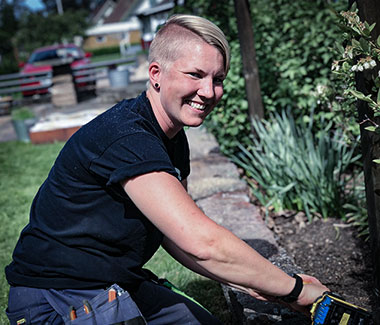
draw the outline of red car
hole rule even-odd
[[[20,66],[22,74],[29,74],[27,78],[30,78],[30,82],[24,84],[21,86],[29,89],[21,91],[24,96],[28,96],[41,95],[49,93],[49,89],[52,85],[52,77],[58,75],[71,73],[72,69],[91,63],[90,54],[85,52],[80,48],[73,44],[63,44],[39,48],[34,51],[26,63],[21,63]],[[77,83],[76,86],[80,92],[80,89],[88,86],[88,83]],[[83,77],[79,75],[74,78]]]

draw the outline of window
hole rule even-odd
[[[102,43],[106,42],[106,36],[97,36],[96,39],[97,44],[98,43]]]

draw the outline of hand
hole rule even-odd
[[[302,290],[296,302],[289,304],[292,309],[299,311],[310,317],[310,306],[314,303],[316,299],[323,295],[324,291],[325,292],[330,290],[325,286],[316,278],[308,275],[302,274],[298,274],[303,280],[304,285]]]

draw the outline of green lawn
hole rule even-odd
[[[0,310],[0,324],[7,324],[8,321],[4,312],[7,304],[8,285],[4,273],[4,268],[11,260],[11,255],[19,234],[28,221],[29,209],[33,198],[39,187],[47,175],[59,151],[63,147],[62,143],[39,145],[17,142],[0,143],[0,231]],[[160,249],[146,266],[160,277],[165,277],[180,289],[200,302],[209,310],[227,324],[231,323],[230,316],[219,284],[198,275],[186,269],[170,257],[164,250]]]
[[[120,59],[121,57],[120,53],[113,53],[109,54],[99,55],[93,56],[91,57],[91,61],[92,63],[104,61]]]

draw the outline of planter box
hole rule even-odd
[[[42,119],[31,128],[29,132],[30,141],[34,144],[48,143],[52,143],[57,141],[61,141],[65,142],[78,130],[84,125],[104,111],[103,109],[99,110],[87,110],[78,112],[70,113],[53,113],[46,117]]]
[[[51,130],[43,131],[29,132],[30,141],[34,144],[49,143],[53,143],[57,141],[66,141],[82,126],[77,126],[75,127],[71,127]]]

